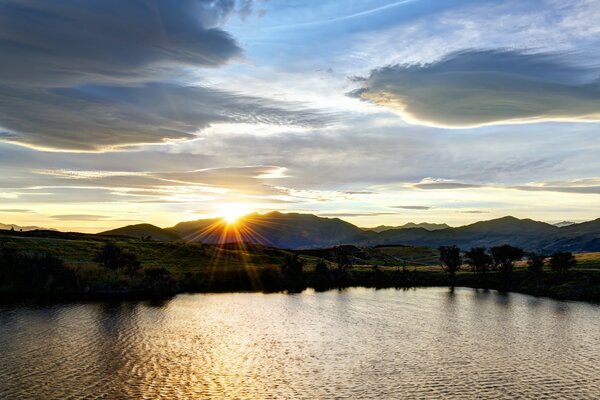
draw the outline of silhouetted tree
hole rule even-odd
[[[106,268],[113,270],[123,269],[128,274],[132,275],[142,266],[136,255],[130,252],[124,250],[112,242],[107,242],[101,250],[96,255],[94,260],[102,265]]]
[[[443,246],[439,248],[440,256],[440,260],[442,268],[445,272],[449,273],[452,282],[452,286],[454,286],[456,273],[460,268],[462,261],[460,254],[460,248],[454,245],[452,246]]]
[[[485,273],[488,269],[492,263],[492,257],[487,253],[485,248],[481,247],[474,247],[465,253],[465,259],[474,272],[481,273]]]
[[[527,264],[529,273],[536,275],[542,272],[545,262],[546,255],[533,252],[528,254]]]
[[[491,252],[493,261],[495,266],[499,267],[501,273],[507,277],[511,275],[513,268],[515,262],[519,260],[523,257],[524,253],[523,249],[506,244],[505,245],[497,246],[491,248]]]
[[[551,255],[549,263],[553,270],[557,271],[558,273],[563,274],[567,272],[571,268],[575,266],[577,262],[574,256],[571,252],[567,252],[557,251]]]
[[[352,262],[351,261],[349,252],[346,246],[336,246],[332,249],[334,250],[334,255],[336,264],[339,271],[344,271],[352,266]]]

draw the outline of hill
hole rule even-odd
[[[163,229],[151,224],[135,224],[99,233],[99,235],[108,236],[123,236],[137,238],[142,238],[148,240],[152,240],[166,242],[180,240],[180,237],[175,233],[169,230]]]
[[[410,222],[400,226],[395,226],[381,225],[376,227],[370,228],[360,228],[366,231],[370,231],[378,233],[389,230],[396,229],[401,229],[422,228],[431,231],[450,228],[450,226],[444,223],[440,224],[432,223],[414,223]]]

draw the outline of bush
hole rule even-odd
[[[45,293],[71,291],[75,289],[76,284],[75,273],[66,267],[61,259],[49,254],[32,254],[17,252],[12,249],[0,248],[0,282],[4,291],[12,293]]]
[[[106,268],[112,270],[124,270],[126,274],[131,275],[135,274],[140,269],[141,264],[136,255],[130,252],[124,250],[112,242],[107,242],[101,250],[96,255],[94,260]]]

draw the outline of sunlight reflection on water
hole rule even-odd
[[[107,398],[111,399],[166,398],[401,398],[600,398],[600,306],[470,289],[429,288],[405,291],[357,289],[319,293],[309,291],[296,295],[243,293],[233,294],[184,295],[160,304],[135,302],[56,305],[0,305],[0,398]]]

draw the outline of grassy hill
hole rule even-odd
[[[99,235],[110,236],[123,236],[148,240],[162,241],[167,242],[180,240],[180,236],[170,230],[163,229],[151,224],[137,224],[135,225],[130,225],[123,227],[99,233]]]

